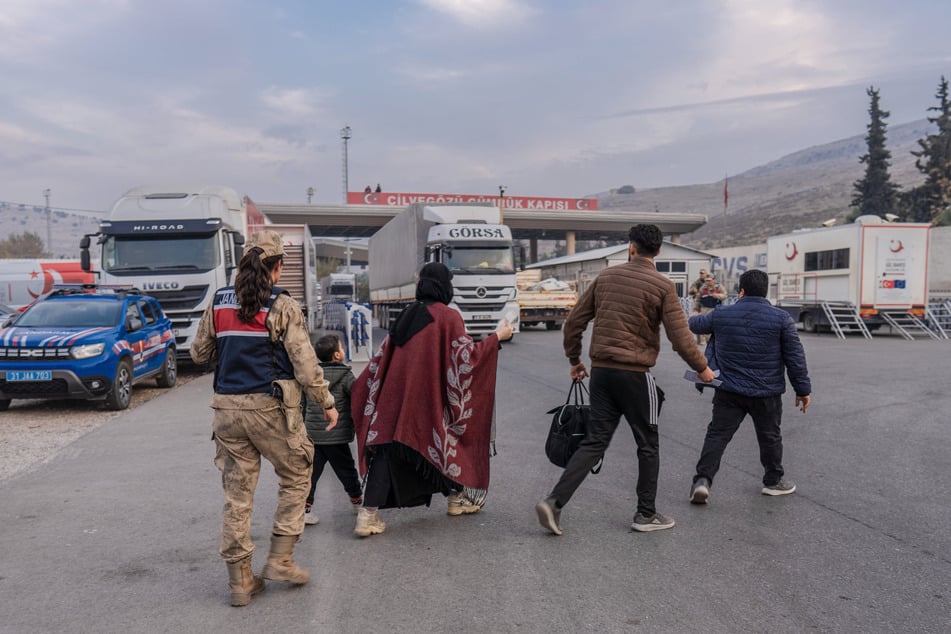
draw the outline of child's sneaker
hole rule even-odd
[[[354,515],[358,514],[360,508],[363,504],[363,496],[355,498],[350,498],[351,508]]]
[[[319,519],[313,509],[312,505],[308,504],[305,508],[305,512],[304,521],[305,525],[314,525],[319,523]]]

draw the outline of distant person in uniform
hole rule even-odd
[[[727,293],[716,281],[714,275],[708,274],[697,295],[695,312],[701,314],[705,314],[713,311],[716,307],[721,305],[723,301],[727,299]],[[697,340],[699,344],[706,344],[709,335],[703,335],[698,335]]]
[[[766,298],[769,282],[767,274],[753,268],[740,275],[738,301],[732,305],[689,319],[690,328],[694,333],[714,335],[704,353],[712,369],[720,371],[721,385],[715,388],[712,419],[708,426],[689,499],[693,504],[706,504],[725,449],[746,416],[751,416],[759,446],[760,460],[764,470],[762,494],[774,497],[794,493],[797,486],[784,478],[782,438],[781,434],[782,396],[786,389],[785,372],[793,386],[796,406],[805,414],[811,402],[811,387],[804,351],[793,320],[787,312],[772,306]]]
[[[694,300],[693,305],[693,313],[699,313],[699,307],[697,301],[698,296],[701,288],[704,284],[708,273],[706,269],[702,268],[699,273],[699,277],[693,282],[688,292],[688,296]]]
[[[215,464],[221,472],[225,500],[220,552],[228,567],[232,606],[245,606],[264,586],[264,579],[302,584],[309,580],[309,573],[298,565],[291,555],[304,526],[305,502],[310,484],[313,447],[305,432],[302,410],[302,394],[323,409],[331,430],[339,417],[309,338],[299,304],[287,292],[276,286],[282,272],[284,252],[281,235],[273,231],[262,231],[251,235],[237,269],[234,286],[218,289],[200,321],[190,352],[193,362],[202,365],[217,361],[211,406],[214,411],[212,426],[216,450]],[[279,481],[278,501],[271,531],[270,551],[261,576],[252,575],[251,558],[255,548],[250,536],[251,513],[263,455],[273,466]]]

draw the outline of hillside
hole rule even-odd
[[[862,177],[865,168],[858,159],[867,149],[863,134],[796,152],[729,178],[729,205],[725,217],[723,213],[723,181],[698,185],[639,190],[632,194],[618,194],[614,191],[598,195],[600,209],[647,212],[655,210],[704,214],[709,218],[708,224],[683,238],[683,243],[701,249],[759,243],[769,236],[808,226],[816,226],[834,217],[841,223],[848,216],[854,181]],[[918,148],[917,141],[930,131],[929,123],[924,120],[889,127],[887,144],[892,155],[891,178],[904,189],[919,184],[923,178],[914,165],[914,158],[910,152]]]

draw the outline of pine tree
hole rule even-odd
[[[865,138],[869,151],[858,159],[866,165],[865,176],[853,184],[855,192],[851,204],[853,211],[847,220],[852,221],[859,216],[868,214],[883,217],[887,213],[893,213],[896,203],[898,186],[891,182],[889,171],[891,154],[886,145],[886,120],[891,112],[880,109],[879,91],[873,87],[869,87],[866,92],[870,99],[868,132]]]
[[[928,108],[936,115],[928,117],[929,122],[936,124],[937,131],[918,141],[921,150],[911,152],[916,158],[916,166],[925,176],[925,182],[915,189],[914,196],[909,197],[909,208],[904,212],[908,220],[919,222],[948,222],[951,203],[951,104],[948,81],[943,75],[935,95],[939,105]]]

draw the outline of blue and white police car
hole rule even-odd
[[[47,295],[38,299],[0,331],[0,411],[8,409],[12,399],[83,399],[104,402],[109,409],[122,410],[130,405],[133,384],[153,377],[160,387],[173,387],[177,378],[175,342],[170,321],[156,300],[129,287],[86,285],[58,285]]]

